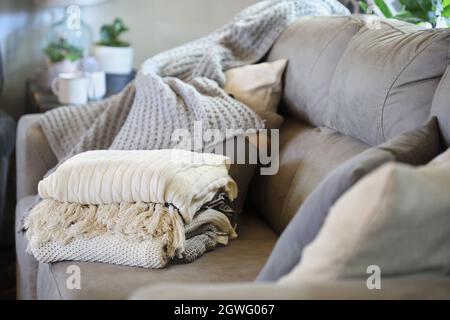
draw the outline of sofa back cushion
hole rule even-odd
[[[431,105],[436,88],[448,65],[450,32],[442,30],[422,30],[410,24],[392,20],[381,20],[366,25],[352,38],[336,68],[330,90],[328,109],[328,125],[344,134],[353,136],[372,146],[383,142],[399,134],[413,129],[425,123],[429,117]]]
[[[299,209],[305,199],[329,172],[346,160],[368,148],[384,142],[402,133],[412,130],[425,124],[429,118],[432,100],[439,82],[448,64],[450,33],[445,30],[425,30],[413,25],[389,20],[378,20],[373,16],[348,16],[344,17],[318,17],[302,18],[281,35],[269,53],[267,60],[272,61],[283,58],[289,59],[284,80],[283,104],[280,109],[287,119],[280,131],[280,168],[277,175],[256,177],[252,186],[254,210],[263,214],[275,230],[280,233]],[[443,132],[450,142],[450,112],[446,103],[450,81],[450,74],[447,84],[441,84],[443,89],[440,97],[436,96],[434,109]],[[449,130],[442,127],[444,121]],[[325,126],[331,127],[336,131],[328,130]]]
[[[282,232],[305,199],[316,187],[325,176],[338,165],[365,150],[367,146],[356,139],[343,135],[338,132],[324,127],[316,128],[288,118],[280,132],[279,172],[275,175],[259,175],[254,178],[251,188],[254,210],[264,216],[278,234]]]
[[[289,60],[285,75],[283,100],[286,108],[289,113],[299,119],[316,126],[321,126],[325,124],[329,89],[336,67],[350,40],[364,24],[361,20],[351,16],[335,17],[307,17],[301,19],[286,30],[275,43],[268,56],[268,61],[273,61],[285,58]]]

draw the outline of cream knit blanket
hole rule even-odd
[[[221,189],[232,200],[237,196],[237,186],[228,174],[229,159],[223,156],[193,153],[188,151],[174,149],[169,150],[135,151],[92,151],[79,154],[62,163],[54,172],[39,183],[39,195],[43,200],[32,209],[25,222],[30,250],[40,262],[51,262],[66,260],[98,261],[156,268],[163,267],[174,257],[182,258],[186,250],[186,234],[190,235],[191,244],[195,237],[202,236],[200,245],[204,246],[200,252],[192,252],[192,246],[186,259],[191,260],[218,243],[226,244],[229,238],[237,237],[225,213],[209,208],[200,209],[214,198]]]

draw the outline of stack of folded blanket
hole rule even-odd
[[[220,155],[195,153],[178,149],[164,150],[114,151],[110,150],[85,152],[77,155],[64,162],[51,174],[39,183],[39,194],[42,199],[31,211],[25,222],[29,244],[29,249],[40,262],[53,262],[66,260],[102,262],[161,269],[173,260],[177,262],[191,262],[218,244],[227,244],[228,240],[236,237],[233,219],[234,212],[230,205],[238,193],[236,184],[228,174],[229,158]]]
[[[229,204],[236,196],[237,186],[228,175],[225,156],[204,155],[201,162],[189,160],[194,154],[171,150],[151,151],[97,151],[81,153],[90,150],[155,150],[181,147],[172,134],[179,129],[186,129],[192,138],[190,150],[205,151],[222,141],[203,139],[203,130],[219,131],[222,140],[233,138],[249,130],[257,130],[265,127],[264,121],[255,111],[229,95],[224,89],[227,70],[261,61],[281,33],[292,23],[301,17],[349,13],[347,9],[336,0],[265,0],[257,3],[240,13],[229,23],[205,37],[159,54],[145,61],[139,71],[135,80],[120,93],[107,99],[82,105],[57,108],[44,114],[40,124],[51,147],[61,165],[39,184],[39,195],[43,200],[33,208],[25,222],[30,250],[41,263],[68,260],[96,261],[154,268],[164,267],[170,261],[192,261],[219,243],[226,244],[229,238],[236,237],[230,218],[233,212]]]

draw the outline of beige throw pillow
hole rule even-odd
[[[294,283],[300,281],[332,281],[344,278],[354,278],[367,279],[369,266],[379,267],[381,277],[418,274],[435,274],[446,275],[450,270],[450,149],[426,166],[419,167],[390,163],[364,178],[340,198],[332,208],[317,238],[305,249],[302,260],[293,271],[281,279],[281,283]]]
[[[231,95],[237,100],[245,104],[259,115],[266,122],[266,128],[271,129],[279,128],[283,122],[283,118],[277,113],[282,94],[282,76],[287,64],[287,59],[282,59],[276,61],[256,64],[230,69],[225,72],[226,80],[224,90]]]

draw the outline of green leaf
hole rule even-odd
[[[124,27],[122,20],[118,18],[117,17],[114,21],[113,25],[113,29],[116,35],[118,35],[123,31]]]
[[[420,12],[424,12],[431,11],[433,8],[433,1],[431,0],[399,0],[399,1],[405,8],[405,10],[412,12],[412,13],[422,11]]]
[[[49,44],[44,50],[44,52],[48,57],[52,63],[62,62],[63,60],[76,61],[82,58],[83,54],[83,50],[82,49],[69,44],[63,37],[58,42],[54,42]]]
[[[411,12],[413,16],[418,17],[432,24],[436,22],[435,15],[435,11],[436,9],[434,5],[432,0],[399,0],[404,6],[404,10]]]
[[[400,20],[411,23],[415,24],[423,22],[427,22],[427,21],[419,17],[414,16],[411,12],[407,11],[403,10],[405,11],[401,11],[394,16],[394,18]]]
[[[102,26],[100,32],[101,39],[99,43],[106,46],[121,47],[126,47],[130,44],[119,39],[120,35],[125,32],[129,30],[124,24],[121,18],[115,18],[112,24]]]
[[[402,21],[414,24],[417,24],[423,22],[428,22],[419,18],[411,16],[402,16],[396,15],[394,18]]]
[[[450,5],[450,0],[442,0],[442,6],[445,7]]]
[[[367,3],[365,2],[367,1],[359,1],[359,5],[361,13],[367,13],[368,7]]]
[[[380,10],[386,18],[391,18],[393,17],[392,13],[389,8],[389,7],[385,2],[384,0],[375,0],[375,4],[379,7]]]
[[[418,4],[424,12],[425,11],[433,11],[434,4],[433,1],[429,0],[417,0]]]
[[[443,17],[450,18],[450,5],[448,6],[446,6],[443,10],[441,14]]]
[[[425,4],[421,2],[424,0],[400,0],[400,2],[403,6],[405,11],[407,11],[411,12],[413,16],[417,16],[426,19],[427,15],[427,13],[429,10],[424,8]],[[430,11],[431,9],[431,0],[429,0],[430,4]]]

